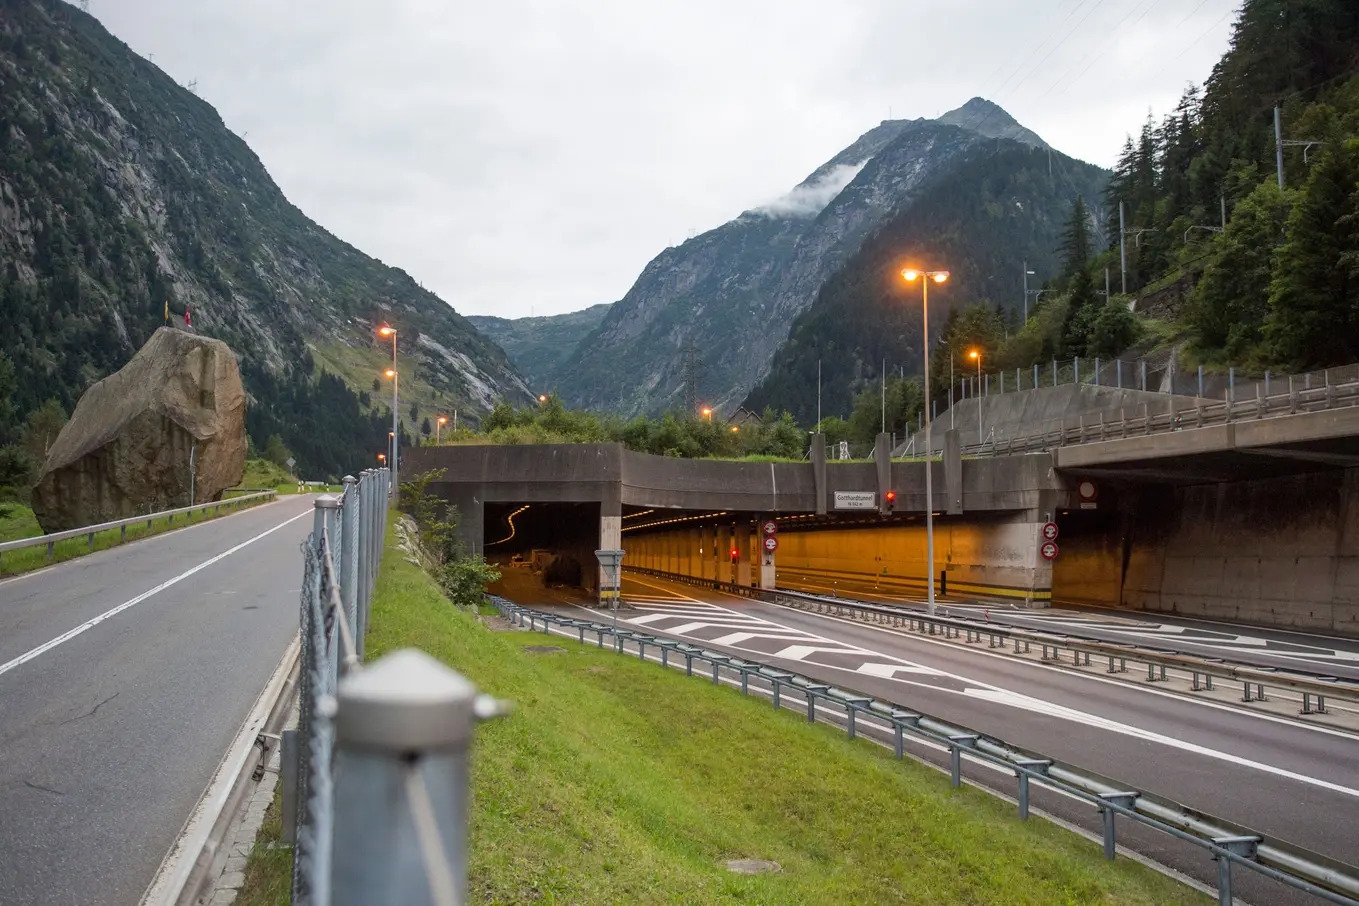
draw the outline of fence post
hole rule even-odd
[[[1122,378],[1121,359],[1116,359],[1116,389],[1122,389]]]
[[[355,656],[362,658],[363,647],[363,636],[360,613],[358,607],[358,567],[360,536],[360,508],[357,481],[351,474],[343,477],[341,548],[339,568],[341,598],[349,624],[354,633]]]
[[[1053,386],[1056,387],[1058,379],[1058,370],[1055,358],[1053,358],[1051,362],[1051,369],[1053,382]]]
[[[422,652],[408,649],[389,653],[366,669],[349,674],[338,687],[335,732],[333,856],[330,860],[330,889],[334,906],[380,903],[426,905],[466,902],[468,752],[477,716],[490,716],[479,701],[478,691],[468,680]]]
[[[1101,359],[1096,356],[1095,361],[1093,383],[1094,386],[1100,386]]]
[[[1145,359],[1141,359],[1140,365],[1141,389],[1145,392],[1147,389],[1147,364]]]
[[[1080,381],[1079,374],[1079,356],[1074,357],[1073,372],[1073,384],[1079,385]]]
[[[1039,367],[1037,363],[1034,363],[1033,368],[1033,385],[1034,389],[1037,389],[1039,380]]]

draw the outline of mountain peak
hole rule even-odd
[[[998,105],[981,97],[974,97],[963,105],[938,117],[937,122],[960,127],[991,138],[1006,138],[1039,148],[1048,148],[1047,143],[1035,133],[1021,125],[1006,111]]]

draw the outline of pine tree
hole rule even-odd
[[[1083,199],[1078,195],[1073,204],[1071,217],[1064,233],[1061,247],[1067,291],[1070,302],[1062,333],[1062,356],[1076,356],[1085,354],[1095,319],[1098,314],[1098,301],[1088,267],[1090,248],[1087,210]]]
[[[1359,140],[1352,140],[1343,145],[1324,149],[1317,159],[1310,176],[1287,220],[1288,239],[1279,252],[1270,295],[1270,314],[1263,330],[1276,358],[1297,368],[1330,366],[1359,360],[1359,223]]]

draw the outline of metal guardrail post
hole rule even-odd
[[[477,716],[490,716],[471,682],[429,656],[409,648],[385,656],[370,667],[347,676],[339,686],[337,698],[333,851],[330,886],[333,906],[399,903],[415,906],[452,906],[466,901],[468,753]]]
[[[1117,814],[1116,810],[1105,805],[1101,805],[1100,810],[1103,820],[1103,842],[1105,858],[1112,861],[1116,855],[1116,836],[1115,823]],[[1101,794],[1098,798],[1111,805],[1127,809],[1132,809],[1140,793],[1135,791],[1125,791]]]
[[[1255,860],[1258,845],[1261,841],[1260,836],[1231,836],[1213,838],[1212,842],[1231,853],[1251,860]],[[1215,859],[1218,863],[1218,888],[1219,906],[1233,906],[1231,871],[1231,860],[1221,855],[1214,855]]]

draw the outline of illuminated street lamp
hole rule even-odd
[[[739,431],[739,426],[735,425],[732,425],[730,429],[731,433],[738,433]]]
[[[399,380],[397,372],[397,330],[389,325],[384,325],[379,328],[378,332],[383,338],[390,337],[392,341],[392,367],[386,371],[386,376],[393,379],[393,399],[392,403],[393,417],[393,438],[391,468],[391,486],[394,491],[399,487],[399,451],[395,440],[396,434],[399,430]],[[391,499],[397,499],[394,492]]]
[[[923,292],[922,307],[923,316],[924,396],[925,446],[926,451],[925,470],[927,546],[927,608],[931,616],[935,611],[934,551],[932,478],[931,466],[932,460],[932,415],[930,405],[929,336],[928,323],[928,284],[931,279],[938,283],[944,283],[949,277],[949,271],[920,271],[913,269],[904,269],[901,276],[908,282],[913,282],[920,278]]]
[[[540,394],[537,400],[541,403],[546,403],[547,399],[547,395]]]
[[[441,427],[448,422],[448,418],[445,416],[439,415],[436,420],[436,445],[439,445],[441,431]]]
[[[982,356],[980,350],[974,349],[969,352],[969,357],[977,362],[978,383],[977,388],[978,428],[978,445],[980,446],[983,441],[982,430],[983,432],[982,411]]]
[[[709,407],[702,407],[701,414],[704,419],[710,421],[712,416],[713,410]]]

